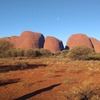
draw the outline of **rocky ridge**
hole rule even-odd
[[[100,53],[100,41],[94,38],[90,37],[89,37],[86,35],[81,33],[75,34],[73,34],[73,35],[69,37],[68,41],[66,43],[65,49],[63,43],[61,40],[60,40],[54,37],[50,36],[47,36],[46,39],[42,33],[41,33],[29,31],[25,31],[23,32],[22,32],[20,36],[16,36],[6,37],[0,38],[1,40],[5,40],[12,43],[13,45],[14,43],[15,48],[27,49],[31,49],[42,48],[47,49],[54,53],[58,51],[62,51],[62,50],[66,49],[70,49],[75,46],[84,45],[88,46],[90,48],[95,50],[95,52]]]

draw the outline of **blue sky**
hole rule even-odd
[[[0,37],[8,36],[17,35],[19,36],[23,31],[28,30],[35,32],[41,32],[45,37],[48,36],[53,36],[61,40],[66,44],[67,39],[73,34],[76,33],[83,33],[87,34],[87,35],[98,39],[99,41],[100,39],[100,0],[0,0]]]

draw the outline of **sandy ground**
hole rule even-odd
[[[98,86],[99,86],[100,82],[100,62],[98,61],[69,61],[65,59],[63,60],[59,60],[55,58],[54,57],[54,61],[51,57],[51,59],[41,59],[31,60],[31,68],[23,70],[17,69],[19,70],[8,70],[12,67],[8,64],[7,66],[7,63],[3,65],[3,63],[0,63],[0,100],[67,100],[66,96],[66,92],[72,88],[82,86],[82,84],[88,84],[92,83]],[[6,68],[7,70],[5,70]],[[8,69],[7,68],[8,66]],[[5,71],[2,71],[3,70]]]

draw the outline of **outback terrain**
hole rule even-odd
[[[76,34],[74,34],[70,37],[66,43],[65,48],[62,41],[54,37],[50,36],[44,37],[43,34],[29,31],[23,31],[20,36],[16,36],[6,37],[0,38],[0,100],[100,100],[100,41],[96,39],[80,33]]]
[[[17,58],[1,58],[0,61],[0,100],[100,100],[100,61],[91,61],[93,60],[87,61],[71,60],[67,58],[52,57],[46,58],[47,57],[35,58],[31,58],[33,59],[27,58],[21,58],[15,57]]]

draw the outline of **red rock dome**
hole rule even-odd
[[[2,40],[6,41],[11,42],[11,38],[9,37],[2,37],[4,38],[0,38],[0,40]]]
[[[12,36],[10,37],[11,43],[13,43],[16,49],[17,45],[17,44],[19,40],[19,36]]]
[[[95,52],[100,53],[100,41],[94,38],[90,37],[90,39],[93,45]]]
[[[26,31],[22,32],[22,34],[20,36],[19,40],[17,44],[17,48],[27,49],[30,48],[34,48],[32,49],[37,48],[42,48],[44,43],[44,36],[40,33],[33,32],[29,31]]]
[[[64,47],[62,41],[61,41],[54,37],[48,36],[47,36],[45,40],[44,47],[44,49],[47,49],[54,53],[58,51],[60,51],[64,49]]]
[[[18,43],[19,37],[20,36],[12,36],[10,37],[4,37],[0,39],[3,40],[4,40],[9,42],[13,44],[15,48],[17,43]]]
[[[93,48],[92,44],[89,38],[87,38],[89,37],[84,34],[79,33],[77,34],[73,34],[68,40],[66,44],[66,47],[70,48],[69,49],[75,46],[84,45],[85,45],[91,48],[92,50]]]

